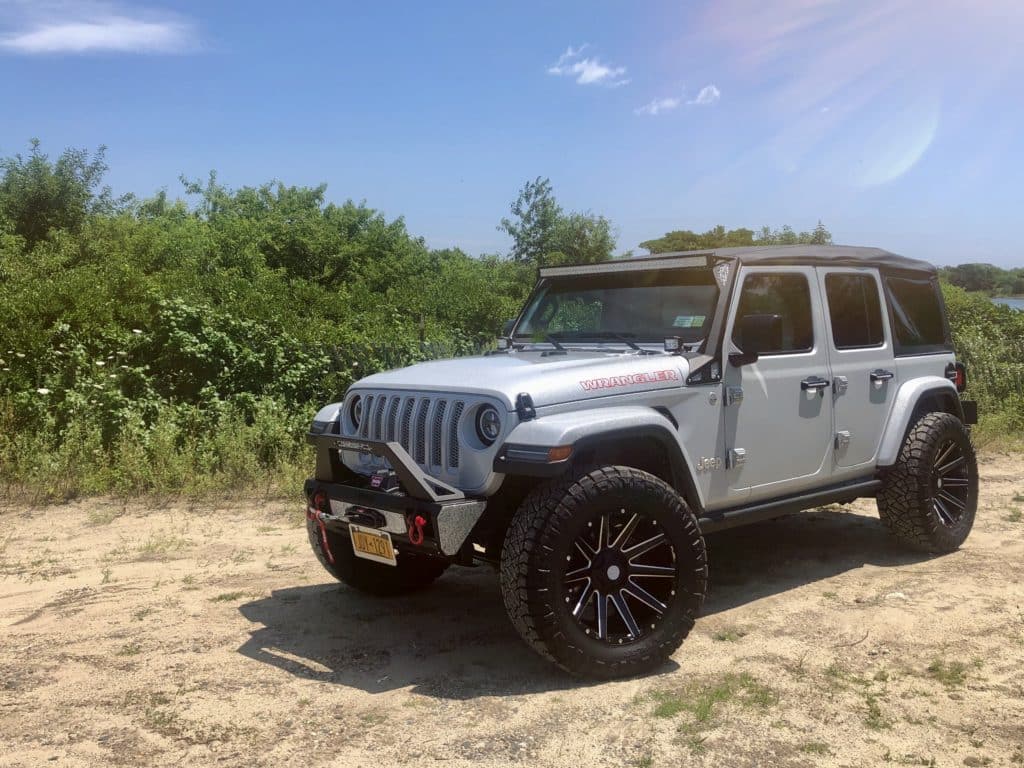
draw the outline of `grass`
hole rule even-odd
[[[870,692],[865,692],[865,701],[867,708],[867,713],[864,720],[865,725],[872,730],[878,730],[887,729],[892,726],[892,721],[885,717],[879,704],[877,695]]]
[[[141,645],[137,642],[132,642],[125,644],[117,653],[118,656],[131,656],[138,655],[141,651]]]
[[[715,641],[722,642],[736,642],[748,634],[746,630],[736,627],[729,627],[715,632],[712,636]]]
[[[948,688],[953,688],[962,686],[966,680],[967,665],[960,661],[955,660],[950,662],[940,659],[936,659],[927,667],[927,673],[929,677],[941,683]]]
[[[691,714],[697,725],[705,725],[712,721],[717,705],[734,702],[744,706],[766,709],[778,702],[778,696],[772,689],[758,681],[748,673],[730,673],[713,682],[688,686],[680,690],[654,692],[650,697],[656,703],[652,713],[655,718],[672,718],[684,712]]]
[[[1011,499],[1015,502],[1024,503],[1024,493],[1020,492],[1016,492]]]
[[[106,505],[89,510],[87,516],[87,523],[92,526],[108,525],[116,519],[124,514],[124,510],[115,507],[111,505]]]
[[[1019,508],[1014,508],[1003,518],[1005,522],[1017,523],[1024,519],[1024,515]]]
[[[138,560],[158,560],[167,558],[172,553],[177,552],[189,546],[191,542],[181,536],[164,532],[159,532],[153,534],[137,548]]]
[[[234,591],[230,592],[222,593],[211,598],[210,599],[211,602],[233,602],[247,595],[244,591]]]
[[[826,756],[831,754],[831,749],[827,743],[815,741],[807,742],[799,746],[799,750],[804,753],[822,756]]]

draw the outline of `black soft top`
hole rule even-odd
[[[740,261],[744,264],[771,265],[868,266],[872,266],[894,270],[936,274],[936,268],[931,263],[901,256],[879,248],[835,245],[789,245],[785,246],[748,246],[656,254],[646,257],[640,257],[634,260],[644,261],[685,256],[710,255],[717,259]]]

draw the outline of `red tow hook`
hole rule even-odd
[[[307,508],[307,519],[317,521],[322,547],[324,553],[331,564],[335,564],[335,560],[328,541],[325,525],[323,521],[323,513],[321,508],[325,502],[326,498],[322,492],[318,492],[312,498]]]
[[[416,546],[422,545],[425,537],[423,529],[427,522],[423,516],[419,515],[414,516],[410,514],[407,518],[407,530],[410,543]]]

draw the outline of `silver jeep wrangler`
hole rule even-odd
[[[366,377],[317,414],[308,438],[316,448],[316,475],[306,483],[308,533],[314,551],[329,573],[354,588],[379,595],[426,587],[452,564],[490,563],[498,568],[505,605],[513,626],[538,653],[576,675],[601,678],[638,674],[656,667],[676,649],[694,625],[708,585],[704,534],[827,504],[875,496],[880,517],[899,540],[919,551],[955,551],[971,530],[977,506],[978,473],[967,425],[976,421],[976,405],[960,398],[967,372],[956,360],[934,266],[876,249],[824,246],[720,249],[542,269],[531,298],[491,353],[478,357],[430,362]]]

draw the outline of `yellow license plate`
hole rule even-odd
[[[355,525],[350,525],[350,533],[354,554],[359,557],[393,566],[397,564],[395,553],[389,532],[365,528]]]

